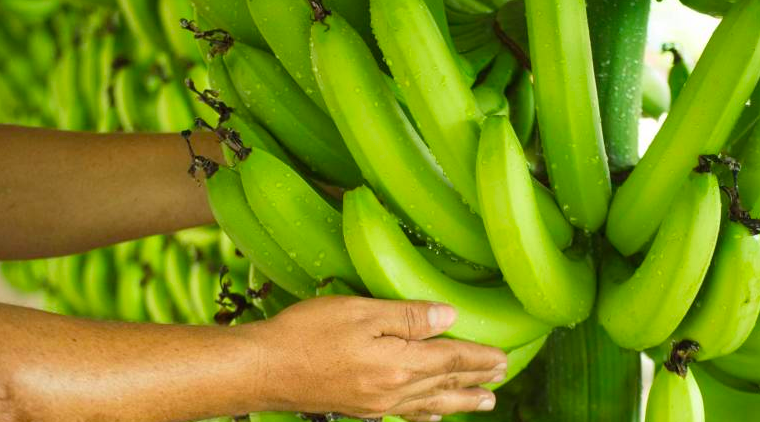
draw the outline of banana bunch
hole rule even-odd
[[[0,0],[0,8],[23,18],[0,25],[0,53],[24,59],[0,62],[0,122],[106,132],[158,131],[180,133],[189,146],[193,175],[202,178],[218,228],[200,228],[128,242],[78,256],[0,264],[3,278],[20,291],[45,291],[50,311],[94,318],[193,324],[237,324],[271,317],[297,301],[332,294],[447,302],[460,314],[448,337],[500,347],[509,353],[511,366],[501,393],[510,401],[497,419],[543,420],[518,384],[531,377],[549,387],[539,402],[567,420],[635,418],[640,350],[667,364],[657,372],[646,410],[647,421],[733,420],[719,403],[756,408],[760,353],[760,149],[760,0],[681,0],[692,9],[724,17],[696,65],[671,44],[662,47],[675,58],[667,79],[643,62],[649,1],[567,0],[49,0],[34,3]],[[193,153],[193,131],[208,130],[217,136],[225,158],[222,164]],[[667,114],[663,126],[643,158],[638,155],[638,121]],[[249,415],[256,422],[336,419],[341,415],[302,415],[268,412]],[[600,373],[624,371],[602,383]],[[461,414],[449,420],[476,418]]]

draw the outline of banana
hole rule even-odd
[[[301,299],[315,296],[316,283],[275,241],[253,212],[246,201],[244,188],[239,175],[228,168],[220,166],[216,172],[206,178],[206,184],[209,203],[213,214],[219,225],[243,254],[251,261],[255,268],[289,293]]]
[[[132,261],[138,261],[138,252],[140,249],[141,240],[133,240],[131,241],[127,241],[116,244],[113,248],[113,257],[116,269],[118,269]]]
[[[138,67],[132,66],[128,66],[118,71],[114,77],[113,89],[114,103],[119,121],[120,125],[125,132],[136,132],[145,130],[152,126],[148,117],[144,111],[146,103],[150,103],[149,95],[141,80],[142,73]]]
[[[703,397],[706,422],[744,422],[748,420],[749,415],[756,415],[760,414],[760,394],[756,393],[751,393],[735,389],[722,383],[699,365],[689,367],[698,384]]]
[[[739,119],[734,127],[727,143],[728,151],[732,154],[743,145],[754,129],[760,121],[760,84],[758,84],[750,97],[749,103],[744,109]]]
[[[459,283],[445,276],[419,254],[398,225],[397,219],[386,211],[368,187],[361,187],[345,195],[343,222],[344,235],[349,253],[363,281],[374,297],[389,299],[422,300],[446,302],[458,310],[458,322],[445,334],[454,338],[481,343],[510,350],[520,347],[546,335],[552,328],[527,314],[507,286],[491,288],[477,287]]]
[[[299,301],[299,298],[290,294],[277,284],[273,283],[251,263],[248,275],[248,287],[259,295],[253,297],[253,304],[264,314],[265,318],[270,319],[289,306]]]
[[[718,17],[723,16],[730,10],[733,4],[737,2],[737,0],[681,0],[682,4],[698,12]]]
[[[639,250],[651,239],[664,217],[671,202],[697,163],[699,154],[715,154],[720,151],[760,76],[760,19],[760,0],[743,0],[722,21],[710,40],[702,56],[661,129],[639,164],[616,193],[611,206],[606,228],[606,237],[623,255],[630,255]]]
[[[460,260],[453,256],[432,249],[425,246],[417,246],[416,249],[418,253],[424,257],[427,261],[438,269],[444,275],[460,282],[476,285],[490,285],[494,279],[499,278],[499,272],[493,269],[475,266],[469,263]]]
[[[119,119],[117,111],[115,107],[115,101],[113,93],[114,69],[114,63],[123,53],[124,46],[121,39],[122,35],[116,33],[114,29],[106,28],[105,33],[101,40],[97,66],[98,67],[99,81],[96,94],[96,127],[98,132],[103,133],[110,133],[116,131],[119,125]]]
[[[133,36],[138,42],[144,48],[151,52],[161,52],[169,50],[168,43],[161,30],[161,26],[158,15],[157,5],[155,0],[117,0],[119,8],[123,17],[131,31]]]
[[[162,29],[169,46],[176,57],[192,62],[197,63],[202,61],[200,53],[192,36],[180,27],[180,19],[192,19],[194,11],[190,0],[158,0],[157,8]]]
[[[152,235],[141,240],[140,249],[138,257],[139,262],[144,265],[147,265],[156,276],[164,273],[164,264],[163,255],[166,247],[167,241],[166,237],[162,235]]]
[[[702,361],[729,354],[738,349],[750,334],[760,313],[760,238],[751,234],[747,228],[741,224],[731,221],[726,224],[721,234],[710,271],[693,306],[672,337],[676,340],[688,339],[697,342],[701,347],[695,358]]]
[[[350,283],[352,287],[362,290],[363,286],[349,257],[341,233],[342,215],[328,203],[294,170],[263,150],[254,149],[252,153],[238,165],[247,200],[256,215],[266,229],[289,256],[317,281],[335,277],[342,279]]]
[[[494,12],[494,7],[486,2],[478,0],[445,0],[446,5],[450,8],[457,11],[466,13],[471,14],[475,14],[490,13]]]
[[[187,76],[186,83],[192,82],[194,89],[202,93],[210,89],[210,86],[208,72],[206,66],[202,64],[194,64],[187,72]],[[201,118],[212,127],[218,126],[219,116],[214,109],[203,103],[202,99],[196,97],[190,99],[190,102],[194,115]]]
[[[145,310],[150,321],[161,324],[171,324],[175,322],[175,318],[173,312],[173,304],[165,282],[162,278],[156,276],[152,276],[147,279],[145,286]]]
[[[673,372],[666,368],[661,368],[657,374],[652,384],[646,410],[646,422],[705,422],[704,404],[700,388],[691,371],[682,376]]]
[[[739,190],[742,201],[746,206],[750,207],[757,203],[760,198],[760,124],[757,124],[746,141],[738,149],[737,156],[741,163],[742,168],[739,174]]]
[[[199,322],[192,308],[188,286],[190,259],[186,250],[181,247],[176,241],[170,241],[167,245],[164,255],[164,278],[169,295],[176,308],[178,315],[182,321],[193,323]]]
[[[509,104],[504,92],[511,82],[518,69],[518,64],[512,53],[507,50],[502,50],[497,56],[484,81],[473,89],[473,93],[480,109],[486,115],[509,115]]]
[[[317,297],[334,295],[353,296],[360,296],[359,292],[352,288],[346,283],[339,279],[334,279],[329,281],[329,283],[322,283],[317,289]]]
[[[120,320],[134,322],[143,322],[147,320],[144,298],[144,292],[143,285],[146,275],[142,267],[138,264],[131,262],[123,267],[120,271],[117,284],[116,305],[116,313]]]
[[[190,301],[197,320],[204,324],[210,324],[214,322],[214,316],[219,308],[216,303],[215,286],[217,283],[217,278],[213,272],[209,270],[209,264],[201,261],[195,261],[190,265],[188,280],[188,289],[190,297]]]
[[[104,249],[97,249],[88,253],[85,257],[82,272],[83,293],[89,308],[89,315],[98,319],[111,319],[115,317],[116,273],[114,270],[113,259],[111,251]]]
[[[247,0],[248,7],[255,23],[279,60],[294,80],[311,100],[325,112],[326,106],[322,98],[311,68],[311,62],[309,52],[309,36],[313,14],[307,1],[300,0]]]
[[[645,64],[642,79],[642,111],[644,116],[657,119],[663,114],[669,111],[671,106],[671,93],[667,82],[663,76],[654,68]]]
[[[536,121],[536,115],[535,94],[530,72],[525,69],[516,76],[516,80],[507,95],[510,112],[510,121],[520,141],[523,146],[527,145],[533,138],[533,134]]]
[[[369,50],[360,37],[336,12],[312,26],[311,44],[312,59],[320,89],[330,111],[365,179],[396,212],[400,214],[417,236],[430,244],[441,245],[460,257],[479,265],[495,268],[497,264],[490,250],[482,223],[450,185],[402,110],[378,67],[374,64]],[[372,132],[371,138],[364,135]]]
[[[61,0],[38,0],[34,1],[20,0],[2,0],[0,3],[0,9],[3,9],[10,14],[16,15],[16,18],[21,18],[28,22],[39,22],[47,19],[61,8]]]
[[[604,143],[585,6],[583,2],[575,0],[531,0],[526,3],[526,13],[528,25],[532,67],[534,76],[540,133],[551,184],[561,208],[571,224],[588,232],[594,232],[604,223],[611,194],[611,183]]]
[[[670,88],[672,101],[676,101],[679,95],[690,75],[693,71],[694,65],[690,58],[686,57],[680,49],[671,43],[667,43],[662,46],[662,51],[671,53],[673,57],[672,67],[669,72],[668,83]]]
[[[491,64],[502,49],[502,45],[500,41],[494,38],[485,44],[471,51],[453,57],[459,61],[459,66],[469,86],[473,85],[482,71]]]
[[[219,238],[219,248],[221,260],[230,270],[231,273],[236,275],[248,273],[250,264],[248,260],[242,255],[228,235],[221,231]]]
[[[58,289],[62,297],[71,307],[76,314],[82,316],[90,315],[90,308],[84,294],[84,290],[82,272],[84,257],[83,255],[70,255],[62,258],[58,266],[57,277]]]
[[[35,292],[42,288],[45,278],[37,275],[33,272],[31,267],[32,261],[7,261],[0,263],[0,274],[3,280],[7,282],[10,286],[19,291],[25,293],[30,293]]]
[[[465,26],[453,26],[450,28],[452,35],[453,42],[457,52],[463,55],[474,51],[498,39],[494,31],[493,23],[494,19],[490,18],[480,23],[476,23]]]
[[[103,25],[101,13],[93,13],[84,24],[84,28],[81,42],[78,46],[79,51],[78,88],[82,95],[83,103],[79,106],[85,108],[91,122],[97,121],[97,109],[99,104],[98,91],[101,82],[100,77],[99,61],[102,38],[102,34],[99,26]]]
[[[336,127],[329,117],[311,101],[271,54],[237,43],[225,54],[224,59],[231,79],[246,108],[280,141],[312,171],[329,181],[345,187],[354,187],[361,183],[361,173],[353,160]]]
[[[79,56],[74,46],[63,46],[61,55],[55,67],[51,73],[51,96],[55,105],[57,127],[62,130],[67,130],[74,131],[87,129],[89,125],[87,118],[86,109],[82,107],[82,101],[81,94],[78,89],[78,81],[77,77]]]
[[[217,99],[222,101],[227,106],[233,108],[226,126],[238,132],[245,147],[255,147],[263,149],[275,155],[278,159],[295,168],[296,164],[267,130],[260,126],[247,110],[234,87],[223,60],[215,57],[208,65],[208,77],[209,85],[217,95]],[[223,147],[223,151],[229,165],[234,165],[234,154],[229,148]]]
[[[588,4],[588,20],[603,132],[610,168],[614,171],[626,170],[635,165],[639,160],[638,145],[639,140],[638,129],[642,106],[642,75],[644,68],[644,56],[651,1],[645,0],[616,2],[605,0],[590,0]]]
[[[739,350],[731,354],[714,359],[710,361],[715,368],[728,375],[754,384],[755,388],[760,384],[760,355],[755,351],[747,350],[740,348]]]
[[[617,254],[610,254],[602,270],[602,279],[599,297],[599,311],[600,321],[615,342],[622,347],[640,350],[659,345],[673,333],[686,315],[699,290],[709,266],[719,233],[721,208],[720,193],[716,177],[710,174],[693,174],[683,186],[671,205],[653,242],[642,263],[635,271],[615,270],[626,265]]]
[[[539,211],[527,163],[518,140],[507,118],[502,116],[488,117],[483,126],[477,161],[477,173],[478,191],[484,220],[489,239],[505,279],[528,313],[551,325],[570,325],[578,323],[587,318],[593,305],[596,291],[595,274],[587,261],[568,259],[554,243]]]
[[[191,0],[199,17],[208,23],[211,28],[219,28],[224,30],[231,34],[238,41],[250,45],[257,48],[268,49],[268,45],[255,24],[250,14],[246,5],[246,0]]]
[[[184,89],[178,80],[170,80],[163,84],[159,89],[156,104],[156,111],[158,119],[158,129],[163,132],[180,132],[194,126],[194,114]]]
[[[433,154],[451,183],[473,209],[478,210],[477,192],[474,178],[479,128],[483,115],[459,67],[424,0],[370,0],[372,26],[390,69],[406,100],[408,106]],[[410,37],[416,40],[409,44]]]

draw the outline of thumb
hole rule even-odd
[[[378,301],[378,314],[377,319],[381,335],[398,337],[408,340],[422,340],[440,335],[449,329],[454,323],[457,317],[457,312],[453,307],[440,303],[416,301]]]

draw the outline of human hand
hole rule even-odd
[[[456,311],[447,305],[424,302],[392,301],[336,296],[310,300],[296,304],[269,321],[254,325],[261,348],[260,354],[263,385],[257,389],[268,410],[296,411],[314,413],[336,412],[363,418],[398,415],[413,421],[437,421],[442,415],[459,412],[492,410],[496,402],[493,393],[476,385],[503,380],[507,366],[507,355],[500,349],[449,339],[431,339],[447,330],[456,320]]]

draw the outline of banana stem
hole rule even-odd
[[[611,171],[615,172],[632,168],[638,161],[638,124],[641,113],[643,64],[650,4],[649,0],[618,1],[614,0],[588,0],[587,9],[596,80],[605,142]]]
[[[541,365],[543,369],[533,372],[539,377],[538,384],[542,386],[538,396],[520,411],[530,413],[532,420],[546,420],[570,422],[579,421],[619,421],[631,422],[639,420],[641,389],[641,363],[639,353],[618,347],[598,323],[597,318],[593,317],[573,329],[561,328],[553,333],[533,366]]]

